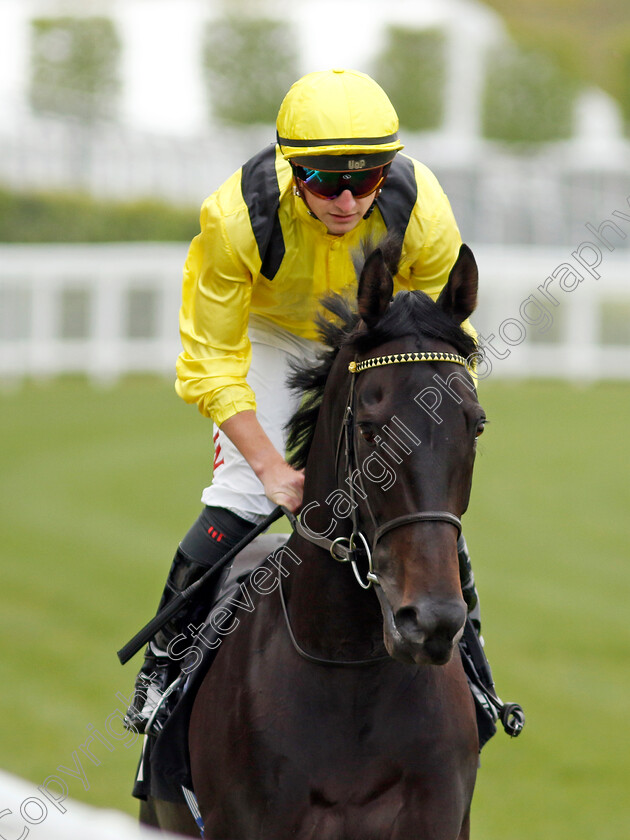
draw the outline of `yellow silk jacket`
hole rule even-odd
[[[357,281],[352,256],[364,241],[378,242],[388,230],[397,230],[403,239],[402,255],[394,291],[419,289],[436,299],[447,280],[462,242],[448,199],[428,167],[399,153],[370,215],[342,237],[329,234],[324,224],[311,215],[302,198],[292,192],[292,170],[276,146],[270,146],[247,163],[204,202],[201,212],[201,230],[191,243],[184,270],[180,328],[183,350],[177,361],[176,391],[186,402],[197,403],[200,411],[220,425],[233,414],[256,407],[255,396],[246,381],[251,355],[247,324],[251,312],[300,337],[318,339],[313,320],[321,298],[328,292],[352,293]]]

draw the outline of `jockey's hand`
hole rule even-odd
[[[230,417],[221,425],[221,429],[228,437],[247,461],[263,485],[266,496],[277,505],[283,505],[292,512],[296,512],[302,504],[304,477],[303,471],[294,470],[276,449],[259,423],[253,410],[246,410]]]
[[[267,468],[263,473],[258,476],[263,484],[266,496],[277,505],[282,505],[294,513],[298,511],[302,503],[304,480],[304,470],[296,470],[283,460],[281,460]]]

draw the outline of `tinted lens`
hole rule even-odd
[[[388,167],[381,166],[376,168],[349,172],[333,172],[310,169],[296,165],[295,170],[297,178],[302,181],[308,190],[318,197],[326,199],[332,199],[337,197],[345,190],[350,190],[354,198],[362,198],[371,194],[382,184]]]

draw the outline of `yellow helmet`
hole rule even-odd
[[[300,165],[316,169],[349,170],[376,167],[389,163],[403,146],[398,139],[399,120],[395,110],[384,90],[366,74],[352,70],[334,69],[310,73],[294,83],[283,100],[277,119],[277,141],[285,159],[299,159]]]

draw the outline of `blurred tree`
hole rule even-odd
[[[208,23],[204,39],[203,60],[207,96],[210,110],[224,123],[243,125],[259,123],[274,123],[281,102],[287,90],[299,75],[297,52],[289,25],[284,22],[259,18],[241,18],[228,16]]]
[[[630,86],[628,67],[624,62],[624,38],[627,46],[630,40],[630,20],[627,0],[522,0],[485,0],[486,4],[494,8],[504,16],[512,35],[519,43],[537,47],[541,51],[550,53],[564,69],[585,85],[598,85],[618,99],[624,98],[620,87]]]
[[[38,112],[75,117],[86,123],[92,123],[98,119],[111,118],[116,114],[120,84],[118,72],[120,53],[120,43],[113,21],[102,17],[56,17],[31,20],[31,65],[29,94],[32,107]]]
[[[198,207],[187,208],[175,207],[163,201],[147,199],[127,202],[96,199],[86,194],[13,191],[0,187],[0,243],[15,242],[109,242],[132,241],[189,241],[198,231]]]
[[[438,128],[442,123],[444,107],[444,89],[446,76],[445,33],[439,29],[414,29],[396,25],[391,25],[386,28],[384,48],[376,60],[374,76],[388,93],[398,113],[401,125],[412,131],[432,130]]]
[[[615,74],[614,79],[609,88],[611,92],[617,99],[621,107],[627,133],[630,133],[630,28],[625,28],[612,42],[610,52],[619,72]]]
[[[626,48],[622,63],[623,71],[621,98],[621,104],[625,120],[627,125],[630,126],[630,43]]]
[[[483,107],[483,134],[490,139],[514,143],[530,144],[554,141],[571,136],[573,129],[573,116],[575,99],[578,88],[577,82],[560,69],[550,56],[539,51],[513,46],[497,48],[488,55]]]

